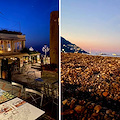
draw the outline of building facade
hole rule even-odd
[[[20,34],[16,33],[11,33],[13,32],[9,33],[10,32],[2,33],[1,31],[0,36],[0,78],[8,80],[8,81],[11,80],[11,70],[13,70],[15,66],[19,67],[23,65],[23,58],[24,56],[28,56],[27,52],[26,54],[25,52],[24,54],[20,52],[24,47],[25,49],[25,44],[26,38],[25,40],[25,35]]]
[[[36,62],[40,61],[39,57],[36,57],[40,55],[40,53],[33,54],[29,54],[24,52],[20,52],[25,48],[25,42],[26,40],[25,35],[23,35],[18,33],[10,32],[12,33],[7,32],[9,33],[5,32],[7,33],[0,33],[0,78],[5,79],[9,81],[11,81],[11,76],[12,70],[13,72],[15,68],[16,68],[20,69],[23,65],[24,63],[28,63],[27,64]]]
[[[26,38],[25,40],[25,35],[21,35],[13,34],[0,33],[0,54],[14,53],[18,52],[24,48],[25,48],[25,44]]]

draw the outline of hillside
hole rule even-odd
[[[78,53],[87,53],[87,54],[89,53],[85,51],[79,47],[72,43],[68,41],[62,37],[61,38],[61,51],[64,52]]]

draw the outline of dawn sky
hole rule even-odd
[[[62,22],[61,29],[61,36],[73,43],[77,45],[83,49],[89,52],[90,51],[96,53],[96,52],[111,53],[115,53],[120,54],[120,0],[62,0],[61,6],[62,10],[61,12],[62,16],[61,21]]]
[[[0,29],[15,30],[20,31],[20,29],[22,33],[26,35],[26,45],[29,46],[37,46],[41,45],[42,46],[45,44],[49,45],[50,31],[50,13],[53,11],[58,11],[58,0],[1,0],[0,5]]]

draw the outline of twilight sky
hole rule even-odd
[[[53,11],[58,11],[58,0],[1,0],[0,5],[0,29],[16,30],[19,31],[21,30],[22,33],[26,35],[26,45],[29,46],[42,46],[45,44],[49,45],[49,41],[50,35],[49,36],[50,30],[50,13]]]
[[[73,43],[74,43],[83,49],[89,52],[90,51],[96,53],[96,52],[115,53],[120,54],[120,0],[62,0],[61,6],[62,10],[61,12],[62,14],[61,23],[62,21],[61,30],[61,36]]]

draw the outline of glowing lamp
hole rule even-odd
[[[8,48],[8,51],[11,51],[11,48]]]

